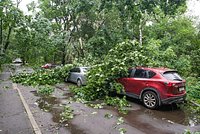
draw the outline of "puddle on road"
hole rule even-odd
[[[65,127],[73,134],[77,134],[82,133],[80,134],[85,134],[84,131],[85,130],[79,129],[79,127],[73,124],[69,121],[62,124],[60,122],[61,118],[60,114],[62,113],[63,109],[60,107],[61,108],[57,107],[56,108],[52,108],[51,114],[53,115],[53,119],[52,117],[53,122],[54,122],[58,123],[60,127]]]
[[[181,124],[187,126],[196,126],[200,124],[200,115],[197,114],[191,110],[178,107],[175,105],[165,105],[161,107],[157,110],[150,110],[140,105],[143,105],[139,102],[135,101],[132,101],[137,104],[138,104],[140,108],[136,109],[130,110],[128,114],[123,117],[131,124],[137,122],[137,117],[139,117],[141,115],[145,115],[151,118],[165,121],[171,124],[178,123],[176,124]],[[62,113],[63,107],[63,106],[69,104],[70,100],[68,99],[74,95],[70,93],[64,93],[62,97],[64,96],[64,98],[48,97],[41,97],[41,98],[37,100],[38,106],[41,110],[49,112],[53,115],[53,119],[52,120],[57,123],[59,123],[61,117],[60,116],[61,111]],[[69,131],[76,131],[72,124],[70,122],[69,125],[67,128],[71,130]],[[105,107],[104,107],[104,109],[109,109]],[[113,110],[112,108],[109,110]],[[79,131],[78,129],[77,132]]]
[[[167,122],[171,124],[173,124],[175,123],[191,127],[196,126],[200,124],[200,115],[196,113],[194,113],[194,111],[188,109],[184,109],[176,106],[177,105],[165,105],[156,110],[152,110],[145,108],[141,106],[141,109],[139,110],[133,111],[129,111],[129,112],[125,117],[129,123],[134,122],[138,119],[132,119],[133,117],[136,118],[140,116],[141,115],[146,115],[151,118],[156,119],[162,120]]]
[[[56,104],[59,104],[60,103],[58,99],[55,97],[41,97],[43,98],[39,98],[36,102],[37,103],[39,108],[42,110],[48,112],[46,111],[51,111],[53,106]]]
[[[181,106],[182,107],[180,107],[176,105],[169,105],[165,106],[162,106],[159,112],[158,110],[154,115],[157,115],[154,117],[161,118],[163,120],[167,120],[169,122],[174,123],[172,122],[180,124],[187,126],[192,126],[190,127],[196,126],[200,124],[200,115],[193,110],[189,108]]]
[[[37,103],[39,108],[44,111],[47,112],[51,113],[53,117],[52,116],[52,121],[56,123],[58,123],[58,127],[64,127],[68,129],[66,130],[69,130],[72,134],[76,134],[80,133],[84,134],[85,133],[84,130],[80,129],[79,128],[79,127],[73,124],[69,121],[64,123],[60,123],[61,118],[60,114],[61,114],[63,110],[63,106],[69,103],[69,100],[66,99],[72,96],[72,94],[70,93],[65,93],[63,96],[66,98],[58,98],[50,96],[48,97],[43,97],[39,98],[36,102]],[[32,93],[36,96],[37,96],[37,93],[35,92]]]

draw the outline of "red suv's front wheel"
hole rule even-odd
[[[152,109],[156,109],[158,105],[158,98],[156,94],[157,93],[155,93],[152,91],[147,91],[143,93],[142,98],[143,103],[147,108]]]

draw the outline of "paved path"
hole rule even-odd
[[[12,86],[12,82],[9,80],[10,76],[10,72],[7,70],[4,71],[4,72],[0,74],[0,134],[34,134],[33,129],[31,125],[22,103],[18,94],[17,90],[14,90]]]

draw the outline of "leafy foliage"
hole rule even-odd
[[[152,50],[160,50],[149,54],[155,57],[160,58],[160,62],[162,66],[166,66],[170,68],[174,68],[178,70],[180,74],[185,75],[183,76],[188,76],[195,71],[196,73],[196,70],[192,70],[192,64],[197,64],[199,64],[197,62],[193,63],[193,61],[191,55],[191,51],[194,51],[194,58],[195,60],[198,56],[197,51],[199,47],[196,44],[198,43],[198,39],[196,40],[197,35],[196,31],[197,32],[193,26],[192,22],[188,19],[184,17],[180,16],[177,16],[177,18],[167,18],[161,19],[161,21],[145,28],[145,35],[143,36],[146,36],[145,44],[148,44],[147,48],[150,47],[155,49]],[[159,45],[160,46],[155,48],[155,44]]]
[[[114,106],[118,109],[120,113],[126,114],[127,112],[127,110],[125,108],[129,106],[130,106],[126,100],[126,97],[125,96],[121,99],[117,97],[113,98],[114,97],[107,97],[105,98],[105,102],[107,105]]]
[[[200,42],[200,31],[198,31],[197,37],[194,39],[192,45],[193,43],[193,49],[192,49],[190,54],[191,54],[190,56],[191,60],[193,75],[197,74],[195,75],[198,75],[195,77],[200,77],[200,67],[199,69],[200,63],[200,44],[199,46]]]
[[[175,67],[180,64],[179,69],[185,74],[186,74],[187,66],[182,64],[182,62],[176,63],[177,57],[176,53],[174,51],[170,46],[166,50],[162,50],[161,40],[157,40],[151,39],[148,43],[144,44],[144,46],[139,45],[136,41],[128,41],[121,43],[117,44],[114,48],[112,48],[109,52],[104,58],[103,60],[104,62],[100,64],[93,66],[88,75],[88,81],[87,86],[80,88],[82,89],[74,90],[77,96],[86,100],[93,100],[103,98],[108,95],[112,92],[116,92],[120,93],[123,89],[122,85],[118,83],[117,82],[118,77],[119,78],[128,76],[128,68],[138,66],[162,67],[176,68]],[[187,61],[185,57],[184,59],[184,63],[186,63],[185,60]]]
[[[184,134],[200,134],[200,132],[192,132],[189,130],[185,130]]]
[[[200,102],[200,80],[194,77],[189,77],[185,80],[187,81],[186,86],[187,94],[187,98],[189,102],[188,101],[187,105],[184,106],[184,109],[189,110],[190,110],[191,113],[194,113],[194,115],[200,115],[200,106],[199,108]],[[194,117],[196,118],[196,120],[200,120],[200,116]]]
[[[71,106],[65,106],[63,111],[60,115],[61,117],[60,122],[63,123],[70,120],[71,118],[72,120],[74,116],[73,111],[70,107]]]
[[[48,62],[57,63],[82,63],[93,67],[88,75],[88,86],[75,90],[76,96],[86,100],[94,100],[100,98],[104,98],[111,92],[121,92],[123,89],[121,85],[116,82],[118,78],[127,76],[127,69],[134,66],[167,67],[178,70],[180,74],[186,77],[194,77],[198,78],[200,75],[199,65],[200,41],[198,29],[194,27],[192,21],[182,15],[186,10],[186,0],[150,1],[140,0],[134,1],[126,0],[122,1],[116,0],[100,0],[102,1],[94,0],[72,0],[68,1],[64,0],[39,0],[39,13],[34,12],[36,6],[33,2],[29,6],[29,10],[33,10],[33,15],[24,15],[18,8],[18,2],[15,6],[11,0],[2,0],[0,4],[0,65],[6,62],[11,62],[14,58],[19,57],[26,63],[27,62],[32,65],[37,65]],[[13,80],[18,83],[22,83],[26,85],[52,85],[63,80],[67,73],[65,71],[69,69],[44,70],[36,72],[32,74],[22,74],[18,76],[14,76]],[[195,82],[188,90],[189,96],[198,100],[199,96],[199,82]],[[135,40],[133,41],[125,41],[127,40]]]
[[[12,80],[17,83],[22,83],[24,85],[29,85],[33,86],[40,85],[53,85],[62,81],[67,77],[69,69],[71,69],[73,65],[69,64],[70,65],[67,65],[63,67],[56,68],[52,70],[38,70],[35,72],[31,74],[20,74],[12,77]]]
[[[200,104],[200,80],[195,78],[196,77],[191,77],[187,78],[187,92],[189,96],[191,99],[195,99],[197,102],[198,103]]]
[[[128,131],[124,128],[120,128],[118,129],[120,133],[120,134],[124,134]]]
[[[47,96],[51,95],[54,91],[54,89],[50,86],[41,86],[43,87],[39,87],[39,89],[37,91],[38,94],[43,96]]]
[[[88,84],[80,89],[74,90],[75,94],[80,98],[82,98],[86,100],[93,100],[103,98],[109,94],[111,92],[115,91],[119,92],[123,90],[122,86],[117,83],[116,80],[121,77],[126,76],[127,76],[127,67],[130,67],[138,65],[142,65],[145,63],[146,59],[141,53],[140,51],[142,51],[142,46],[139,46],[138,42],[132,41],[127,41],[116,45],[116,47],[110,50],[108,55],[104,58],[104,63],[93,66],[88,75]]]

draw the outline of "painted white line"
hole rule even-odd
[[[28,115],[29,120],[30,120],[32,126],[35,133],[36,134],[42,134],[42,133],[33,116],[33,114],[32,114],[30,109],[23,96],[22,95],[22,94],[19,88],[18,88],[16,83],[12,83],[13,89],[16,89],[17,90],[21,100]],[[11,76],[13,75],[11,71],[10,70]]]

